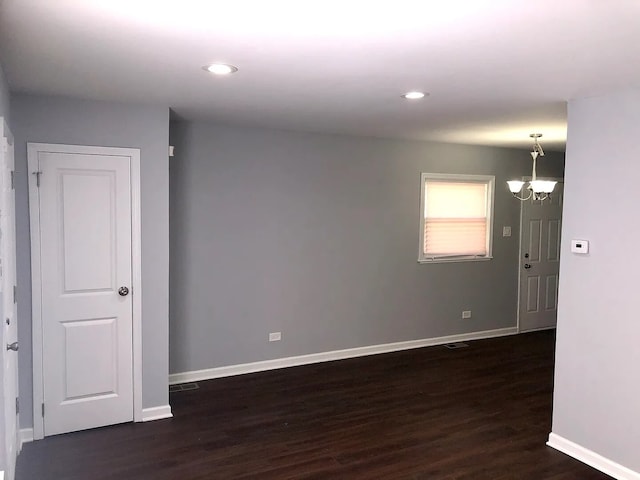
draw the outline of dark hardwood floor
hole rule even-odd
[[[469,348],[450,350],[440,346],[201,382],[199,390],[170,394],[174,419],[138,424],[128,424],[51,437],[26,445],[18,460],[17,479],[88,480],[111,479],[167,480],[230,479],[301,479],[486,480],[517,479],[546,480],[591,480],[611,478],[545,446],[551,423],[554,332],[550,331],[471,342]]]

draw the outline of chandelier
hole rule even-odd
[[[526,201],[533,197],[534,200],[544,200],[548,198],[554,189],[557,182],[549,180],[541,180],[537,179],[536,170],[536,162],[538,157],[544,156],[544,152],[538,140],[543,135],[539,133],[534,133],[529,135],[534,141],[533,148],[530,153],[533,161],[532,176],[530,181],[526,182],[519,180],[512,180],[507,182],[509,189],[514,197],[522,201]],[[523,189],[524,183],[528,183],[524,189],[529,191],[527,196],[517,196]]]

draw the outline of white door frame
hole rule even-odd
[[[520,316],[521,308],[520,310],[521,294],[521,279],[522,257],[521,259],[522,251],[522,245],[523,241],[522,237],[523,221],[523,210],[525,201],[520,201],[520,208],[519,243],[518,250],[517,271],[518,279],[517,302],[517,332],[521,333]],[[557,182],[564,182],[564,177],[544,177],[545,180],[553,180]],[[530,181],[532,177],[530,176],[523,176],[521,179],[526,182]],[[547,327],[540,330],[552,329],[556,327]],[[561,232],[562,230],[562,222],[561,224]],[[527,330],[529,332],[535,330]]]
[[[43,366],[42,309],[41,301],[42,293],[41,276],[40,220],[39,197],[36,172],[39,152],[67,153],[72,154],[127,156],[131,159],[130,167],[131,171],[132,261],[133,367],[133,417],[135,422],[142,422],[142,347],[141,230],[140,177],[140,149],[35,143],[27,143],[28,155],[29,206],[31,235],[32,315],[33,390],[33,440],[44,439],[44,419],[42,415],[42,406],[44,402],[43,381]]]
[[[15,475],[16,459],[23,445],[19,439],[19,413],[15,411],[15,423],[12,438],[7,438],[7,424],[4,422],[3,442],[10,442],[10,446],[3,443],[4,454],[8,455],[5,459],[4,465],[0,464],[0,480],[4,478],[13,479]],[[13,163],[11,173],[12,177],[15,171],[14,150],[14,138],[4,117],[0,115],[0,149],[7,147],[12,147],[12,155],[8,156],[8,150],[0,153],[2,160],[0,168],[6,172],[9,162]],[[13,225],[13,248],[11,253],[13,268],[9,271],[7,258],[3,257],[2,262],[3,273],[2,278],[4,284],[1,289],[2,291],[10,285],[14,286],[16,282],[15,264],[16,260],[15,213],[15,199],[14,202],[13,216],[8,219]],[[18,399],[11,397],[7,398],[5,388],[6,378],[0,378],[0,385],[2,392],[2,396],[5,403],[4,408],[0,408],[0,415],[6,418],[6,402],[12,403]],[[18,360],[16,352],[11,354],[15,356],[14,366],[15,396],[19,398],[18,383]],[[13,314],[14,327],[17,335],[17,305],[13,302],[8,305],[3,305],[5,311],[12,308]],[[17,336],[10,339],[6,338],[4,334],[0,334],[2,341],[1,345],[3,349],[5,344],[12,340],[18,340]],[[4,192],[0,192],[3,197],[0,204],[3,215],[7,206],[4,203]],[[6,277],[11,275],[11,282],[6,282]],[[13,190],[13,178],[11,179],[11,186]],[[9,233],[2,230],[3,235]],[[0,256],[4,253],[0,252]]]

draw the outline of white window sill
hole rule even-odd
[[[422,264],[443,263],[473,262],[479,262],[491,260],[494,258],[491,256],[487,256],[485,257],[445,257],[429,259],[418,259],[418,263]]]

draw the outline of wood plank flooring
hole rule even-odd
[[[455,350],[433,347],[201,382],[199,390],[170,394],[174,418],[142,424],[128,424],[57,436],[25,445],[18,461],[17,480],[91,480],[114,479],[159,480],[250,479],[273,480],[298,479],[455,480],[594,480],[611,478],[545,446],[551,425],[554,332],[550,331],[471,342],[468,348]]]

